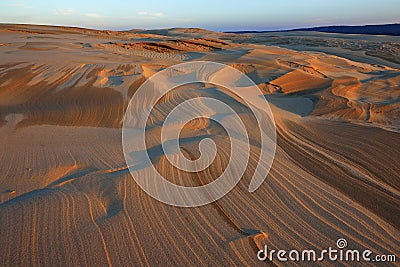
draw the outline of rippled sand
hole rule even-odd
[[[280,34],[241,35],[218,33],[197,29],[118,32],[81,29],[75,28],[2,24],[0,31],[0,266],[69,266],[184,265],[239,265],[252,266],[258,264],[257,251],[266,245],[278,249],[323,249],[334,247],[338,238],[345,238],[352,249],[368,249],[378,254],[398,254],[400,250],[400,141],[400,70],[397,47],[400,37],[387,37],[391,45],[370,50],[385,37],[353,36],[354,42],[344,35],[312,33]],[[259,153],[258,133],[252,131],[250,163],[242,180],[231,192],[217,202],[197,208],[177,208],[159,202],[142,191],[132,178],[125,163],[121,141],[121,129],[127,104],[139,86],[155,72],[172,65],[191,60],[206,60],[227,64],[247,74],[261,89],[271,106],[277,129],[277,146],[275,159],[268,177],[258,190],[250,194],[247,190]],[[195,186],[210,182],[220,175],[229,160],[230,146],[228,138],[218,125],[207,119],[197,119],[186,125],[182,132],[185,142],[181,144],[189,157],[198,157],[198,136],[211,136],[219,146],[216,159],[208,169],[198,173],[185,173],[171,167],[164,154],[154,159],[157,169],[174,183]],[[168,110],[185,100],[197,96],[217,96],[224,99],[239,112],[247,127],[251,128],[254,119],[235,97],[204,84],[177,89],[166,96],[151,122],[152,134],[149,141],[154,145],[160,144],[159,128]],[[268,264],[282,265],[275,261]]]

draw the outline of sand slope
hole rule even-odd
[[[337,239],[343,236],[354,249],[369,249],[378,254],[398,254],[400,250],[400,218],[399,141],[400,119],[399,97],[400,71],[392,64],[370,64],[345,58],[342,54],[298,51],[263,44],[265,37],[246,39],[241,35],[218,33],[195,29],[117,32],[61,27],[15,25],[2,25],[0,31],[0,186],[0,266],[56,266],[62,264],[74,266],[204,265],[208,266],[233,265],[253,266],[259,263],[255,252],[266,244],[277,249],[323,249],[335,245]],[[130,98],[143,81],[159,70],[171,65],[190,60],[209,60],[228,64],[248,74],[264,92],[272,107],[277,128],[278,144],[275,159],[268,178],[256,192],[249,194],[247,190],[260,151],[256,132],[251,131],[251,152],[250,163],[242,180],[228,195],[216,202],[199,208],[180,208],[169,206],[155,200],[142,191],[129,174],[122,154],[121,129],[125,109]],[[205,119],[186,125],[182,133],[185,141],[182,145],[189,157],[197,158],[199,136],[211,135],[218,144],[218,155],[209,169],[193,174],[180,172],[171,166],[163,153],[154,158],[155,166],[174,183],[195,186],[210,182],[220,174],[229,160],[229,141],[219,125]],[[154,146],[160,145],[159,127],[167,112],[185,99],[205,95],[224,99],[237,111],[251,130],[254,120],[236,98],[209,84],[176,89],[163,99],[151,122],[152,130],[148,141]],[[279,261],[269,265],[282,265]]]

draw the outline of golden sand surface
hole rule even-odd
[[[377,254],[398,254],[400,250],[400,88],[399,37],[377,37],[314,33],[238,34],[219,33],[198,29],[182,29],[116,32],[64,27],[1,24],[0,32],[0,266],[155,266],[193,266],[253,266],[258,264],[257,251],[267,243],[269,247],[300,250],[313,248],[319,250],[334,246],[337,239],[343,237],[353,249],[369,249]],[[121,130],[125,111],[130,99],[141,84],[153,74],[169,66],[192,60],[214,61],[229,65],[247,74],[264,93],[272,109],[277,129],[277,146],[275,159],[268,177],[257,191],[249,193],[247,188],[259,154],[259,142],[252,140],[250,161],[243,178],[233,190],[220,200],[202,207],[182,208],[166,205],[150,197],[133,180],[125,163],[121,141]],[[157,169],[176,184],[201,185],[211,181],[222,172],[229,160],[230,141],[217,125],[208,119],[199,119],[187,124],[182,132],[186,142],[181,145],[192,157],[196,157],[199,135],[206,133],[214,138],[219,147],[216,157],[210,168],[198,173],[185,173],[172,168],[163,154],[155,159]],[[209,85],[200,85],[173,91],[163,99],[163,109],[170,109],[187,98],[210,94]],[[162,110],[155,113],[152,132],[149,137],[154,144],[160,144],[158,126],[166,118]],[[224,94],[224,98],[241,112],[241,116],[248,126],[253,119],[232,95]],[[384,41],[391,45],[375,47]],[[338,264],[333,262],[323,262],[328,266]],[[269,265],[283,265],[274,261]]]

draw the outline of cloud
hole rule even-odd
[[[71,8],[66,8],[62,9],[55,9],[54,12],[55,15],[59,15],[66,16],[71,15],[75,13],[75,9]]]
[[[31,8],[33,7],[29,6],[24,2],[11,2],[13,3],[9,3],[8,6],[18,8],[22,8],[26,9]]]
[[[139,11],[141,12],[137,12],[136,14],[143,17],[148,18],[157,18],[162,17],[165,15],[162,12],[152,13],[145,11]]]
[[[104,16],[100,14],[96,13],[86,13],[85,16],[91,18],[103,18]]]

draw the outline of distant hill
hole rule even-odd
[[[373,25],[355,26],[326,26],[307,28],[301,28],[288,30],[276,31],[238,31],[234,33],[257,33],[276,32],[280,32],[303,31],[312,31],[332,33],[355,34],[383,35],[400,36],[400,23],[394,24]]]

